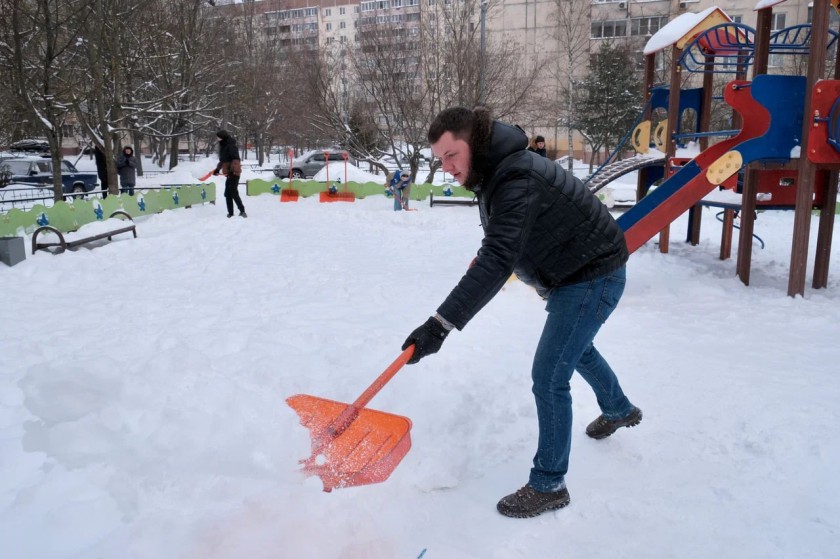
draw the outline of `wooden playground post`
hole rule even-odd
[[[654,84],[655,68],[655,61],[656,53],[652,53],[645,55],[645,65],[643,87],[643,95],[645,106],[645,112],[642,117],[642,121],[647,121],[651,120],[652,112],[651,108],[648,104],[652,94],[652,89]],[[639,170],[637,177],[636,200],[637,204],[646,193],[646,188],[648,172],[648,168],[646,167]]]
[[[752,241],[754,229],[758,180],[758,173],[753,164],[748,164],[745,170],[744,181],[742,192],[741,217],[736,273],[744,285],[749,285],[752,249]],[[769,56],[770,37],[772,25],[772,6],[758,11],[755,40],[754,41],[754,55],[753,78],[767,73]]]
[[[709,132],[711,125],[711,107],[713,99],[714,65],[714,54],[706,54],[704,57],[704,74],[703,78],[701,110],[699,128],[701,132]],[[702,206],[699,202],[691,208],[689,215],[689,225],[688,242],[695,247],[699,243],[699,239],[702,214]],[[700,152],[704,151],[708,148],[709,140],[708,136],[702,136],[699,141],[700,143]]]
[[[837,209],[838,181],[840,174],[836,168],[826,171],[828,175],[825,187],[825,194],[820,210],[818,235],[815,253],[815,260],[812,287],[817,289],[827,287],[829,266],[835,216]],[[834,80],[840,79],[840,56],[835,56]]]
[[[799,165],[799,180],[796,197],[788,296],[804,295],[814,187],[816,165],[808,159],[810,129],[815,125],[812,104],[812,90],[817,81],[822,78],[825,67],[829,12],[829,0],[813,0],[813,16],[809,49],[807,80]]]
[[[666,146],[666,165],[669,160],[675,156],[677,140],[675,136],[679,125],[680,113],[679,108],[681,84],[681,68],[679,60],[683,50],[675,44],[672,48],[672,60],[671,64],[669,98],[668,109],[668,122],[666,132],[667,143]],[[661,253],[668,253],[669,249],[670,225],[666,225],[660,232],[659,248]]]

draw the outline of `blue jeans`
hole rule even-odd
[[[406,195],[405,190],[400,188],[394,187],[394,211],[400,211],[407,208],[407,200],[403,199]]]
[[[593,345],[593,341],[598,331],[615,308],[624,290],[626,271],[623,267],[611,274],[589,281],[552,289],[547,300],[548,317],[537,348],[532,367],[533,392],[536,400],[539,429],[538,446],[528,484],[538,491],[547,492],[560,490],[565,486],[564,477],[568,469],[572,422],[572,403],[570,391],[570,379],[576,369],[594,391],[602,413],[609,419],[621,419],[633,411],[633,406],[623,392],[615,373]]]

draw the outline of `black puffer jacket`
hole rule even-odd
[[[478,198],[480,214],[485,236],[474,264],[438,309],[439,314],[460,329],[501,289],[513,271],[521,281],[536,288],[541,296],[546,297],[551,288],[593,279],[615,271],[625,264],[629,255],[622,232],[606,208],[580,181],[554,162],[527,150],[527,137],[521,129],[495,120],[492,125],[488,147],[472,146],[472,152],[481,154],[478,162],[473,157],[473,165],[479,165],[483,180],[472,187]]]
[[[216,134],[221,140],[219,144],[219,162],[216,169],[226,175],[241,176],[241,163],[240,156],[236,141],[228,132],[221,130]]]

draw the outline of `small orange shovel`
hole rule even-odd
[[[297,413],[303,426],[309,429],[312,445],[312,456],[301,461],[303,472],[307,475],[319,475],[326,492],[339,488],[378,483],[386,480],[409,450],[411,445],[409,432],[412,424],[408,417],[363,408],[370,401],[413,355],[415,345],[411,345],[351,404],[305,395],[290,396],[286,401]]]

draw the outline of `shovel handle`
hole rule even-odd
[[[411,358],[414,352],[415,346],[412,344],[399,355],[354,402],[347,407],[327,428],[327,433],[331,438],[335,438],[345,431],[358,415],[360,410],[366,406],[369,402],[384,386]]]

